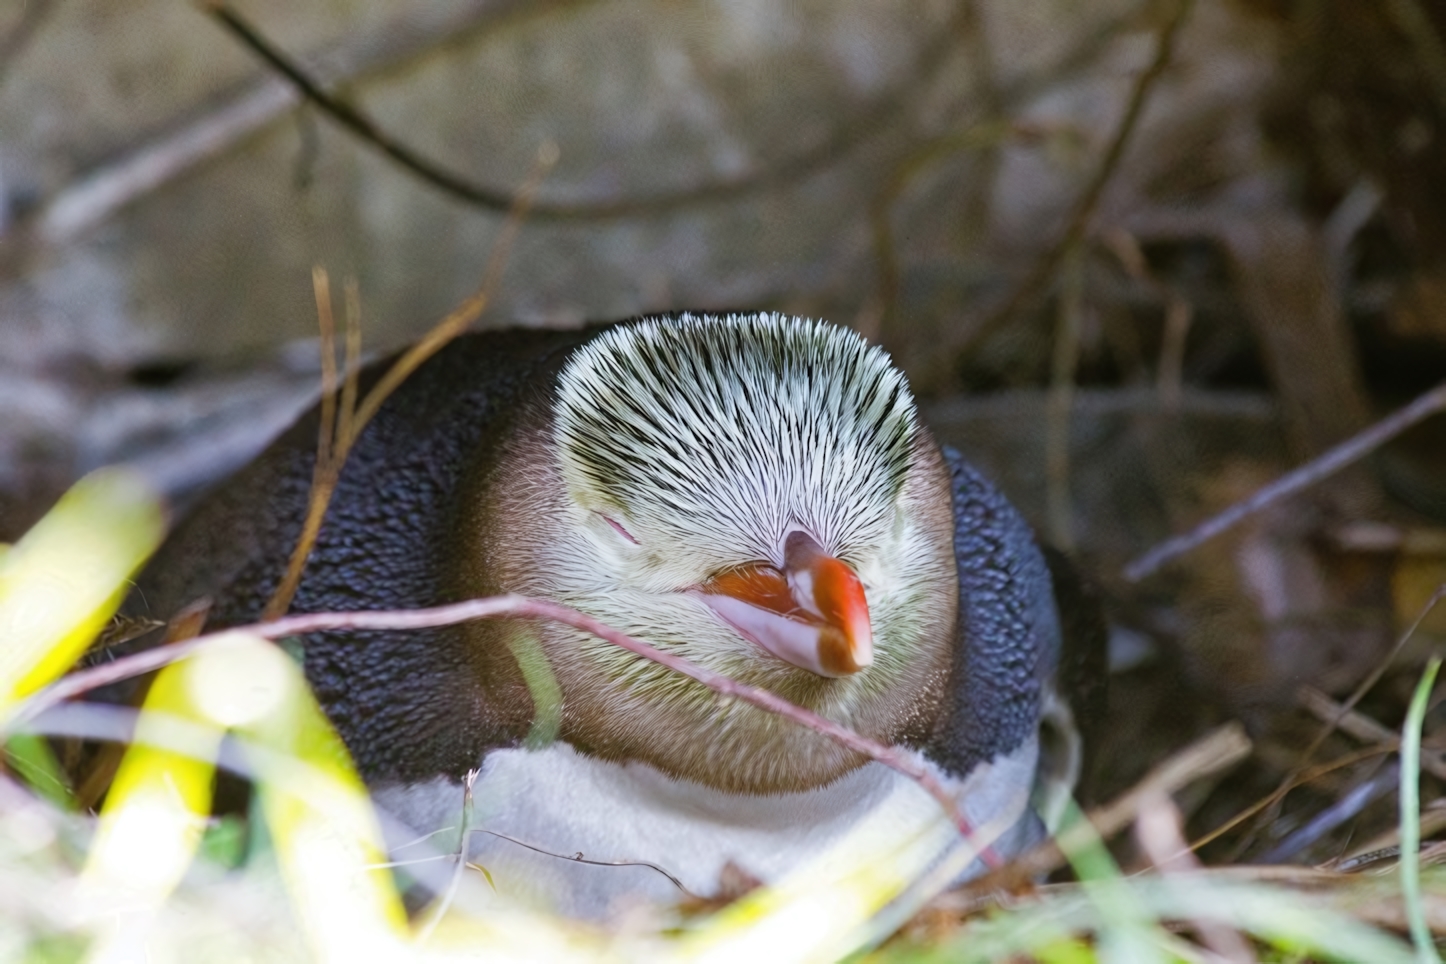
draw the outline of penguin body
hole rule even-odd
[[[1006,855],[1039,838],[1061,795],[1030,793],[1041,783],[1068,790],[1080,768],[1072,709],[1060,690],[1061,668],[1099,661],[1103,641],[1097,614],[1060,619],[1054,586],[1064,577],[1008,502],[955,452],[940,449],[918,421],[906,384],[884,355],[841,329],[774,316],[683,316],[577,331],[486,332],[460,337],[423,365],[385,403],[352,450],[292,606],[294,612],[427,607],[510,590],[555,599],[659,646],[776,693],[913,754],[951,788],[974,824],[1010,828],[995,848]],[[464,777],[477,768],[469,850],[502,886],[582,917],[604,914],[621,895],[677,896],[673,883],[647,866],[595,866],[557,857],[660,865],[695,893],[711,893],[727,862],[768,881],[873,821],[883,827],[937,814],[937,803],[909,780],[751,706],[721,701],[701,686],[564,627],[520,621],[487,621],[414,632],[319,633],[304,639],[305,674],[378,799],[420,835],[461,824]],[[210,628],[255,621],[279,579],[307,509],[318,421],[313,411],[190,514],[148,566],[127,608],[160,619],[201,595],[213,599]],[[380,363],[363,373],[363,390],[386,366]]]

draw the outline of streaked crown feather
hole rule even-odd
[[[891,525],[898,495],[909,466],[918,424],[915,404],[904,377],[885,354],[852,332],[825,323],[769,314],[647,319],[610,330],[578,350],[561,373],[554,409],[554,430],[568,491],[586,508],[619,512],[642,530],[674,535],[717,555],[718,562],[774,558],[789,528],[800,525],[841,556],[881,538]]]

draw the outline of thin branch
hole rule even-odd
[[[416,938],[419,945],[427,942],[453,903],[468,865],[466,854],[473,816],[474,790],[475,783],[480,773],[479,769],[473,768],[466,773],[463,786],[463,803],[458,850],[453,856],[455,865],[447,887],[426,923],[419,930]]]
[[[1248,807],[1224,823],[1190,843],[1190,850],[1197,851],[1278,802],[1290,791],[1343,768],[1396,751],[1398,747],[1398,740],[1390,743],[1361,749],[1294,774],[1276,791]]]
[[[322,383],[318,441],[309,494],[308,510],[282,578],[273,591],[262,614],[263,619],[274,618],[287,612],[299,586],[306,562],[318,538],[330,498],[335,488],[350,444],[336,435],[337,405],[334,319],[328,277],[323,269],[313,268],[313,281],[321,339]],[[350,412],[345,419],[350,422]]]
[[[1157,386],[1163,410],[1172,414],[1178,411],[1183,385],[1183,372],[1186,346],[1189,332],[1193,319],[1193,308],[1190,302],[1175,292],[1171,291],[1166,302],[1164,330],[1159,355],[1157,375]]]
[[[1358,845],[1353,844],[1350,853],[1329,864],[1330,868],[1346,873],[1354,872],[1365,869],[1382,860],[1399,857],[1401,828],[1398,823]],[[1423,839],[1436,836],[1446,829],[1446,797],[1437,797],[1421,808],[1420,828]],[[1446,847],[1439,842],[1431,845],[1422,855],[1423,859],[1431,859],[1433,863],[1440,863],[1439,857],[1446,856]]]
[[[660,214],[701,203],[728,200],[776,184],[796,181],[830,165],[858,145],[877,136],[901,114],[897,96],[933,77],[952,49],[952,29],[946,29],[915,58],[920,69],[917,77],[882,97],[817,146],[777,165],[670,193],[647,197],[591,202],[538,202],[532,214],[538,220],[607,220]],[[360,111],[334,95],[223,0],[198,0],[203,8],[244,45],[291,84],[308,101],[356,137],[375,148],[425,182],[459,200],[487,210],[504,211],[516,202],[513,194],[477,183],[430,159],[386,131]]]
[[[1198,844],[1199,846],[1248,817],[1258,814],[1264,815],[1256,822],[1257,830],[1283,802],[1290,791],[1301,784],[1299,778],[1331,733],[1343,724],[1346,718],[1379,681],[1439,602],[1446,597],[1446,584],[1442,584],[1420,609],[1410,625],[1398,637],[1394,645],[1376,664],[1371,673],[1362,680],[1344,702],[1337,707],[1334,716],[1329,719],[1302,753],[1296,765],[1283,779],[1274,792]],[[1399,742],[1392,733],[1383,743],[1392,744]],[[1242,850],[1249,842],[1248,836],[1241,843]]]
[[[1372,671],[1356,688],[1339,708],[1337,717],[1327,722],[1327,726],[1321,731],[1303,756],[1301,765],[1306,764],[1329,735],[1382,678],[1390,666],[1441,600],[1446,597],[1446,584],[1441,584],[1423,605],[1409,626],[1400,635],[1391,650],[1380,659]]]
[[[1441,584],[1425,602],[1412,622],[1400,636],[1390,652],[1384,657],[1373,671],[1357,688],[1342,706],[1342,713],[1351,711],[1379,681],[1410,639],[1416,634],[1428,616],[1446,595],[1446,584]]]
[[[61,246],[105,221],[123,207],[160,188],[179,175],[220,154],[301,102],[293,87],[270,75],[263,81],[193,121],[118,158],[58,191],[37,215],[34,235],[45,245]],[[517,17],[556,6],[532,0],[474,0],[460,9],[434,13],[415,13],[392,19],[384,27],[318,58],[326,63],[316,71],[331,83],[345,82],[365,74],[402,64],[446,41],[512,21]]]
[[[272,639],[336,630],[403,630],[440,627],[476,619],[504,617],[546,619],[572,626],[697,681],[717,693],[741,701],[805,727],[858,754],[882,764],[912,780],[933,797],[966,839],[973,840],[976,833],[949,793],[930,771],[898,748],[884,745],[763,689],[744,684],[627,635],[579,611],[544,600],[509,594],[420,610],[365,611],[295,615],[251,625],[234,627],[171,646],[148,650],[70,674],[19,704],[9,718],[0,723],[0,732],[13,730],[45,709],[90,690],[155,670],[185,657],[230,632],[246,632]],[[978,847],[979,856],[993,869],[1003,863],[990,847]]]
[[[467,828],[463,835],[486,834],[549,857],[593,866],[608,867],[642,867],[652,869],[669,880],[689,899],[700,901],[705,899],[691,891],[674,875],[658,864],[640,860],[619,860],[607,861],[586,858],[582,852],[569,855],[547,850],[501,832],[480,828]],[[434,854],[420,858],[383,861],[368,865],[370,869],[385,869],[404,868],[441,861],[458,861],[462,855],[458,852],[444,854]],[[393,848],[394,852],[410,847],[428,838],[450,831],[455,828],[448,827],[439,829],[400,847]],[[490,879],[490,874],[478,864],[462,860],[458,866],[463,869],[479,869]],[[480,771],[469,771],[469,779]]]
[[[586,858],[581,852],[571,855],[556,853],[533,845],[503,833],[482,828],[473,828],[468,832],[486,834],[496,837],[535,852],[562,860],[602,867],[642,867],[651,869],[665,877],[671,882],[688,898],[698,900],[703,899],[690,890],[674,875],[659,865],[648,861],[634,860],[624,860],[606,861]]]
[[[292,91],[276,84],[268,84],[244,94],[167,137],[142,146],[133,153],[84,176],[55,194],[38,214],[34,232],[43,244],[60,247],[100,224],[126,205],[160,188],[184,172],[232,147],[239,138],[257,130],[297,103]]]
[[[107,220],[118,211],[168,183],[177,176],[218,155],[296,106],[300,100],[294,86],[273,75],[197,120],[142,146],[59,190],[35,217],[34,229],[23,236],[51,247],[65,244]],[[773,168],[765,168],[735,179],[635,202],[578,206],[550,202],[534,214],[541,219],[622,217],[629,214],[658,214],[696,202],[727,198],[804,177],[843,154],[889,130],[892,119],[909,113],[899,103],[908,89],[928,82],[946,61],[950,46],[944,33],[918,57],[919,71],[914,78],[882,97],[816,149]],[[355,45],[350,43],[325,58],[326,66],[308,73],[320,84],[336,85],[407,62],[441,43],[589,0],[474,0],[458,11],[397,18]],[[1009,85],[1004,98],[1013,104],[1027,99],[1051,81],[1057,70],[1066,72],[1092,60],[1126,20],[1124,15],[1103,22],[1060,62]],[[10,241],[10,233],[0,224],[0,241]]]
[[[1357,817],[1367,806],[1396,789],[1402,776],[1401,767],[1395,761],[1386,760],[1377,765],[1375,772],[1365,780],[1355,783],[1342,795],[1287,834],[1264,853],[1255,858],[1255,862],[1266,864],[1285,863],[1341,826]]]
[[[246,47],[295,87],[299,93],[339,124],[429,183],[460,199],[476,205],[498,211],[506,211],[514,200],[507,192],[478,186],[452,173],[389,135],[362,113],[327,93],[317,81],[270,42],[226,3],[221,0],[206,0],[202,7]]]
[[[1154,573],[1166,563],[1226,531],[1244,519],[1279,500],[1317,483],[1359,459],[1427,417],[1446,409],[1446,382],[1427,392],[1399,411],[1327,451],[1315,459],[1262,488],[1253,495],[1205,521],[1186,534],[1172,538],[1127,564],[1122,573],[1127,582],[1137,582]]]
[[[306,563],[318,539],[327,508],[353,444],[389,395],[429,358],[470,326],[484,312],[500,279],[516,237],[541,184],[558,159],[556,146],[548,142],[540,148],[533,172],[519,192],[492,250],[479,288],[400,357],[371,388],[354,411],[345,407],[335,414],[334,326],[328,284],[324,270],[315,274],[319,317],[323,336],[323,375],[322,426],[307,515],[283,577],[263,610],[263,619],[275,619],[287,611],[298,588]],[[359,298],[350,287],[348,293],[346,356],[348,367],[341,401],[352,401],[357,393],[355,364],[360,351]],[[333,433],[333,424],[345,429]]]
[[[1082,240],[1105,189],[1111,181],[1153,89],[1173,59],[1175,41],[1193,6],[1194,0],[1177,0],[1172,14],[1160,29],[1153,60],[1136,80],[1125,109],[1099,165],[1074,204],[1060,237],[1039,256],[1027,274],[1018,282],[1005,302],[972,331],[956,352],[959,357],[967,356],[979,343],[1001,328],[1029,306],[1045,291],[1067,252]]]
[[[962,151],[992,152],[1012,138],[1037,141],[1045,131],[1036,124],[1008,120],[1009,108],[1033,99],[1041,90],[1051,88],[1096,60],[1104,48],[1128,27],[1128,14],[1102,21],[1061,59],[1030,75],[1002,85],[994,78],[979,12],[971,1],[961,4],[961,16],[956,29],[965,36],[965,55],[975,63],[975,80],[979,84],[984,116],[960,130],[951,131],[923,142],[894,167],[869,207],[877,274],[877,328],[887,348],[895,336],[900,271],[891,220],[893,206],[923,170]]]
[[[1063,290],[1060,297],[1051,364],[1051,381],[1046,400],[1045,455],[1048,530],[1051,541],[1062,551],[1072,554],[1076,548],[1070,488],[1070,425],[1074,402],[1076,369],[1078,365],[1084,280],[1084,253],[1082,245],[1076,244],[1069,249],[1063,265]]]
[[[1183,817],[1169,795],[1155,792],[1144,801],[1135,823],[1136,837],[1141,850],[1162,877],[1197,872],[1203,868],[1188,848],[1183,835]],[[1258,958],[1242,935],[1234,929],[1206,916],[1189,919],[1189,924],[1199,936],[1201,942],[1221,961],[1230,964],[1258,964]]]
[[[1352,709],[1348,709],[1324,693],[1310,686],[1302,686],[1298,694],[1299,701],[1303,707],[1320,721],[1349,735],[1360,742],[1375,745],[1392,743],[1399,739],[1399,734],[1372,718]],[[1439,752],[1422,753],[1421,767],[1442,781],[1446,781],[1446,755]]]
[[[961,893],[971,895],[990,894],[1040,877],[1063,865],[1065,851],[1079,844],[1086,835],[1096,833],[1107,840],[1127,827],[1150,801],[1162,794],[1171,795],[1192,782],[1233,767],[1251,753],[1252,743],[1240,723],[1232,721],[1189,745],[1152,769],[1132,788],[1109,803],[1090,811],[1086,816],[1090,829],[1074,833],[1067,829],[1056,840],[1046,841],[1018,858],[1001,871],[997,870],[966,884]]]

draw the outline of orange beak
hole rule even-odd
[[[827,554],[811,536],[796,530],[785,541],[785,570],[760,564],[729,571],[700,586],[701,599],[729,625],[773,655],[824,677],[849,676],[872,663],[872,636],[869,612],[863,587],[855,573],[845,563]]]

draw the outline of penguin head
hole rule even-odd
[[[647,319],[610,329],[573,353],[562,370],[550,403],[549,471],[523,473],[514,519],[533,518],[514,544],[519,578],[503,588],[551,598],[700,665],[783,696],[868,734],[892,739],[926,713],[918,702],[939,689],[954,639],[958,589],[948,477],[903,376],[880,350],[843,328],[773,314]],[[772,785],[810,767],[789,756],[818,758],[820,779],[839,773],[846,762],[787,723],[747,706],[725,706],[699,684],[585,634],[550,626],[543,638],[569,714],[607,732],[608,746],[624,731],[660,727],[653,736],[689,733],[723,764],[748,771],[739,786]]]

